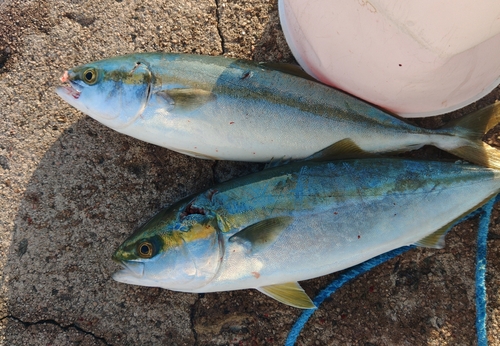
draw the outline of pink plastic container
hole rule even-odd
[[[308,73],[323,82],[343,90],[404,117],[422,117],[436,115],[455,110],[475,101],[488,93],[500,83],[500,0],[473,1],[469,0],[428,0],[410,1],[388,0],[279,0],[280,19],[286,39],[297,61]]]

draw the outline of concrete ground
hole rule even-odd
[[[8,345],[281,345],[299,314],[299,310],[281,304],[253,290],[205,294],[188,294],[121,284],[111,280],[111,274],[119,268],[110,258],[116,247],[136,228],[163,206],[220,181],[261,169],[261,165],[198,160],[118,134],[65,104],[53,91],[65,69],[98,59],[132,52],[157,51],[234,56],[262,61],[294,61],[279,26],[276,0],[99,0],[2,0],[0,4],[0,304],[0,344]],[[299,336],[298,345],[476,345],[474,272],[477,218],[454,227],[447,237],[447,246],[441,250],[415,249],[386,263],[346,285],[318,309]],[[488,338],[491,345],[500,345],[500,210],[497,205],[493,214],[488,243],[487,289],[488,293]],[[451,119],[495,101],[500,91],[496,90],[484,99],[458,112],[417,122],[423,126],[436,127]],[[312,298],[338,274],[303,282],[304,289]],[[421,157],[443,159],[451,157],[434,148],[426,148],[413,155]],[[497,134],[491,134],[488,141],[498,143]]]

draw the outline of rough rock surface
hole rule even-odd
[[[157,51],[234,56],[262,61],[294,61],[279,26],[276,0],[100,0],[5,0],[0,2],[0,206],[0,344],[8,345],[281,345],[301,311],[280,304],[253,290],[196,295],[120,284],[110,278],[118,266],[109,259],[113,251],[131,232],[164,205],[226,179],[261,169],[262,165],[198,160],[118,134],[72,108],[57,97],[54,90],[63,71],[75,65],[130,52]],[[298,340],[298,345],[476,345],[474,273],[477,219],[456,226],[447,237],[447,246],[441,250],[415,249],[384,264],[346,285],[319,308],[304,328]],[[492,216],[488,246],[487,288],[488,294],[488,337],[491,345],[500,345],[500,210],[497,206]],[[460,111],[434,118],[417,121],[422,126],[433,127],[495,101],[500,93],[498,87],[490,95]],[[303,282],[308,295],[314,296],[338,274]],[[451,158],[435,148],[424,148],[411,156],[430,158]],[[493,133],[485,140],[498,145],[497,133]]]

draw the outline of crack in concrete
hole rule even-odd
[[[42,320],[34,322],[26,322],[14,316],[8,315],[0,318],[0,322],[6,319],[11,319],[22,324],[26,327],[29,327],[35,325],[40,325],[47,324],[56,326],[62,330],[67,331],[72,328],[79,332],[90,336],[102,342],[108,346],[112,346],[112,344],[108,342],[105,338],[98,336],[91,332],[85,330],[77,325],[73,323],[66,326],[62,325],[56,321],[51,319]]]
[[[194,342],[193,346],[197,346],[198,344],[198,335],[196,331],[194,320],[195,318],[196,306],[198,303],[200,299],[200,298],[199,294],[195,302],[191,305],[190,312],[190,319],[191,329],[193,334]]]
[[[221,42],[222,54],[225,54],[226,52],[225,41],[222,31],[221,24],[221,15],[220,4],[220,0],[215,0],[216,8],[216,15],[217,25],[217,29]]]

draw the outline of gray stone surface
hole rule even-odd
[[[113,251],[130,233],[163,206],[220,181],[261,169],[262,165],[198,160],[120,135],[73,109],[58,98],[54,92],[63,71],[69,67],[106,57],[133,52],[158,51],[234,56],[265,61],[294,61],[280,30],[276,0],[214,1],[43,0],[39,1],[3,0],[0,4],[0,343],[8,345],[281,345],[301,311],[280,304],[253,290],[196,295],[118,284],[110,276],[119,267],[109,259]],[[470,345],[476,343],[474,291],[475,241],[478,220],[470,220],[454,228],[447,238],[447,246],[441,250],[416,249],[382,265],[345,286],[317,310],[299,337],[299,345]],[[500,215],[497,207],[494,212],[488,244],[488,336],[491,345],[499,345],[500,295]],[[495,101],[500,93],[497,89],[484,99],[455,113],[419,121],[420,125],[433,127]],[[338,274],[303,282],[306,292],[314,296]],[[425,148],[412,156],[443,159],[451,156],[432,148]],[[498,144],[497,133],[486,138],[490,143]]]

